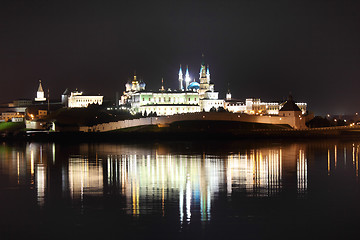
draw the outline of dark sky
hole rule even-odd
[[[127,79],[136,71],[147,84],[147,89],[159,89],[163,76],[166,87],[178,87],[177,76],[179,64],[188,65],[192,77],[198,77],[202,53],[209,65],[216,90],[224,97],[229,83],[234,97],[244,100],[249,97],[257,97],[265,101],[283,100],[291,91],[295,100],[307,102],[309,109],[317,114],[360,112],[360,1],[271,1],[267,0],[211,1],[56,1],[1,0],[0,5],[0,103],[19,98],[34,98],[38,85],[38,79],[42,79],[44,89],[50,89],[51,98],[59,98],[65,88],[83,90],[89,93],[100,93],[110,98],[114,97],[116,91],[122,92]]]

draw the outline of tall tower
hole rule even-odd
[[[208,91],[210,88],[210,77],[209,66],[207,69],[204,62],[204,60],[201,65],[199,76],[200,75],[199,81],[200,79],[200,89],[199,91],[200,97],[203,97],[206,91]]]
[[[179,84],[179,90],[183,91],[184,90],[183,85],[183,75],[181,65],[180,63],[179,76],[179,82],[180,86]]]
[[[187,65],[185,77],[185,82],[186,83],[185,86],[186,84],[185,89],[186,91],[188,87],[191,80],[190,77],[188,69],[188,67]]]
[[[36,96],[35,101],[40,102],[46,101],[46,98],[44,96],[44,92],[42,87],[41,80],[39,80],[39,85],[37,93],[37,98]]]

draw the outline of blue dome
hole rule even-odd
[[[187,89],[190,90],[195,90],[193,89],[197,90],[200,89],[200,84],[197,82],[191,82],[188,87]]]

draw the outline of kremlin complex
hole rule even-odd
[[[117,95],[116,100],[111,103],[104,104],[104,96],[98,95],[87,95],[77,90],[70,92],[67,88],[61,96],[61,101],[54,102],[49,100],[49,92],[44,92],[41,80],[39,80],[39,85],[36,96],[33,100],[24,99],[18,100],[8,104],[3,104],[0,108],[1,117],[0,121],[5,122],[7,121],[18,122],[26,121],[26,128],[41,129],[42,125],[50,125],[43,123],[47,115],[51,112],[62,108],[71,109],[87,108],[90,106],[97,106],[105,108],[105,110],[114,112],[118,111],[127,112],[134,116],[138,116],[143,119],[157,117],[151,121],[155,121],[159,125],[166,125],[176,121],[199,120],[206,118],[204,114],[209,113],[207,120],[224,121],[240,121],[271,124],[286,124],[295,129],[299,129],[306,128],[305,122],[309,120],[309,116],[307,113],[307,104],[295,102],[290,95],[286,102],[263,102],[258,98],[248,98],[243,101],[237,99],[233,99],[229,88],[224,99],[219,98],[219,92],[215,90],[215,84],[211,81],[209,65],[202,62],[199,73],[199,81],[191,80],[188,67],[186,67],[185,74],[180,64],[178,76],[178,89],[165,89],[162,81],[162,85],[160,89],[156,91],[146,89],[146,83],[138,79],[135,73],[133,79],[128,81],[125,86],[125,90],[120,97]],[[79,126],[82,131],[100,131],[106,127],[92,126]],[[117,126],[129,126],[120,123],[114,125],[115,129],[122,128]],[[30,113],[29,109],[34,109],[35,106],[36,112]],[[52,123],[52,129],[56,130],[55,123]],[[164,118],[160,121],[161,117],[166,117],[167,120]],[[145,124],[150,123],[147,119]],[[114,130],[112,126],[110,130]]]

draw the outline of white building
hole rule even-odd
[[[71,94],[68,98],[68,107],[71,108],[84,108],[88,107],[89,104],[95,104],[102,105],[103,101],[103,96],[87,96],[82,94],[84,93],[76,91],[75,92],[71,92]]]
[[[239,113],[255,114],[274,115],[279,115],[279,110],[283,107],[284,103],[276,102],[263,102],[258,98],[247,98],[244,102],[237,100],[233,99],[232,100],[231,97],[227,98],[224,104],[226,109],[230,112]],[[305,103],[300,102],[295,104],[301,109],[302,114],[305,114],[307,110],[307,103]],[[228,95],[230,94],[229,92]]]
[[[138,81],[135,74],[133,81],[126,83],[126,90],[120,100],[120,105],[127,106],[132,113],[153,114],[160,116],[205,111],[210,111],[212,108],[217,109],[220,107],[224,108],[224,100],[218,98],[218,92],[214,91],[214,84],[210,82],[210,76],[209,67],[206,67],[203,62],[200,69],[200,75],[199,82],[193,81],[191,82],[189,71],[187,66],[184,80],[183,73],[180,64],[179,77],[179,90],[165,90],[163,85],[159,91],[146,91],[145,89],[146,83]]]

